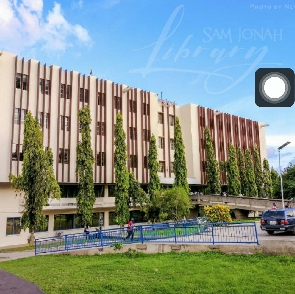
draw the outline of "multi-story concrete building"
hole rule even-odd
[[[62,197],[60,201],[50,200],[48,206],[44,207],[44,214],[48,216],[48,227],[46,231],[37,233],[37,237],[53,235],[57,232],[68,230],[72,233],[82,229],[75,216],[76,210],[77,177],[75,173],[76,161],[76,147],[80,137],[77,111],[88,104],[91,112],[91,132],[92,147],[95,155],[94,176],[96,199],[93,210],[94,216],[92,226],[106,228],[114,224],[114,197],[112,197],[112,188],[115,182],[114,173],[114,129],[116,115],[119,111],[123,116],[128,156],[128,168],[145,188],[149,180],[149,171],[147,167],[147,159],[150,135],[155,135],[158,141],[158,157],[161,168],[159,175],[163,184],[173,184],[174,137],[174,124],[176,115],[180,120],[185,147],[188,176],[188,181],[193,191],[199,191],[206,182],[205,175],[204,129],[207,125],[211,131],[218,161],[227,160],[228,145],[231,141],[236,146],[253,149],[254,143],[259,146],[262,159],[266,157],[264,130],[261,123],[192,104],[181,106],[159,99],[157,94],[99,79],[93,75],[86,76],[74,71],[68,71],[54,65],[42,65],[36,60],[27,61],[7,52],[2,52],[0,59],[0,160],[1,164],[0,175],[0,246],[23,244],[27,242],[28,233],[20,229],[20,219],[24,203],[21,195],[12,188],[8,179],[9,172],[18,176],[22,170],[22,146],[25,115],[29,110],[38,119],[43,132],[43,146],[52,148],[54,156],[54,167],[56,178],[62,190]],[[140,221],[140,216],[135,210],[135,217]]]

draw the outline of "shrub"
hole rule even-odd
[[[204,209],[205,216],[206,216],[209,222],[231,222],[232,220],[231,216],[230,215],[230,209],[229,207],[225,205],[217,204],[218,205],[209,206],[205,206]]]

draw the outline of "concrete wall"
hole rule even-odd
[[[89,255],[119,253],[127,252],[130,248],[139,252],[150,254],[161,253],[167,253],[172,251],[177,252],[194,252],[217,251],[229,254],[250,254],[261,253],[265,254],[288,255],[295,255],[295,243],[291,241],[287,241],[283,242],[280,240],[276,241],[272,240],[270,241],[261,241],[259,245],[243,244],[226,244],[218,245],[196,244],[132,244],[124,245],[121,250],[114,250],[113,247],[108,247],[87,249],[72,251],[61,253],[54,253],[56,254],[79,255]]]

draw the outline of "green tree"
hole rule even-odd
[[[258,148],[256,144],[255,143],[254,150],[254,169],[256,188],[257,186],[258,197],[262,197],[264,196],[263,183],[263,173],[261,164],[261,160]]]
[[[264,159],[263,162],[263,183],[264,193],[264,197],[272,198],[273,193],[272,186],[272,181],[271,174],[269,166],[269,163],[267,159]]]
[[[116,120],[115,133],[115,161],[114,165],[115,171],[115,182],[116,180],[114,192],[115,200],[115,208],[116,222],[121,225],[127,223],[130,215],[128,206],[129,196],[128,198],[129,182],[129,174],[126,163],[127,161],[127,148],[125,140],[126,140],[126,136],[125,132],[123,128],[123,119],[121,114],[117,114]]]
[[[191,208],[192,207],[192,203],[190,198],[186,191],[183,187],[175,187],[168,189],[163,189],[155,192],[155,194],[151,202],[151,206],[149,210],[149,219],[156,221],[161,221],[170,219],[177,220],[181,219],[188,216]]]
[[[150,180],[148,184],[148,191],[150,199],[152,199],[153,198],[156,191],[160,190],[161,187],[160,180],[158,173],[159,169],[158,155],[157,150],[156,139],[154,135],[152,135],[150,141],[150,143],[148,155],[148,166],[150,174]]]
[[[141,187],[139,183],[135,178],[133,173],[129,173],[129,188],[128,192],[130,200],[130,205],[135,206],[139,205],[141,211],[144,211],[144,207],[149,204],[149,199],[147,195],[143,189]]]
[[[245,186],[246,180],[246,176],[245,161],[245,157],[240,147],[236,150],[238,151],[237,162],[239,170],[240,181],[241,185],[241,193],[244,195],[246,195],[246,184]]]
[[[272,188],[272,192],[273,198],[275,198],[281,196],[280,187],[280,177],[277,171],[272,167],[271,170],[271,176]]]
[[[284,199],[286,199],[295,198],[295,164],[288,164],[290,165],[286,168],[284,170],[282,174],[283,182],[283,189]]]
[[[78,144],[76,150],[77,154],[76,169],[76,173],[78,177],[79,181],[79,190],[76,198],[77,200],[77,213],[81,220],[84,225],[88,225],[92,223],[93,207],[95,200],[94,186],[93,179],[93,168],[94,160],[93,151],[91,147],[91,133],[90,126],[91,120],[89,107],[85,107],[85,108],[78,111],[78,117],[81,129],[81,140]]]
[[[211,137],[209,129],[206,126],[204,133],[205,141],[206,161],[206,165],[207,187],[207,193],[212,194],[219,194],[221,190],[220,173],[219,165],[217,160],[216,160]]]
[[[174,175],[175,173],[174,185],[177,187],[183,187],[187,193],[188,195],[189,193],[189,187],[187,179],[187,171],[185,155],[185,147],[183,141],[181,128],[180,124],[179,119],[177,116],[175,121],[174,136],[174,148],[175,146],[174,153]]]
[[[227,163],[226,167],[227,174],[226,172],[227,178],[227,191],[229,195],[237,195],[241,194],[241,186],[240,179],[239,170],[237,162],[236,150],[233,145],[234,144],[230,144],[229,147],[229,154]]]
[[[188,216],[190,212],[190,208],[192,207],[192,203],[188,193],[187,192],[183,187],[174,187],[170,189],[164,189],[160,191],[160,220],[164,220],[169,219],[179,220],[183,218]]]
[[[43,227],[46,222],[45,216],[42,212],[44,206],[48,205],[48,198],[54,198],[59,199],[61,195],[60,189],[55,177],[53,167],[53,155],[51,149],[44,150],[42,139],[42,132],[38,120],[33,118],[31,112],[28,112],[25,119],[24,128],[23,155],[22,174],[17,177],[9,173],[9,179],[16,191],[23,192],[25,203],[22,217],[21,218],[22,228],[24,229],[28,228],[31,235],[30,243],[34,240],[34,233],[38,228]]]
[[[245,195],[248,196],[253,197],[257,197],[258,195],[257,186],[256,188],[254,169],[253,162],[251,153],[249,149],[246,149],[245,156],[245,167],[246,175],[245,190]]]

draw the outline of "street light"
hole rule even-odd
[[[270,125],[268,124],[264,124],[260,125],[260,128],[267,127]]]
[[[278,146],[279,156],[279,162],[280,178],[281,190],[282,204],[282,208],[286,207],[285,206],[284,204],[283,189],[282,174],[280,160],[280,150],[287,146],[287,145],[291,143],[291,141],[290,143],[289,141],[285,143],[279,147]]]

